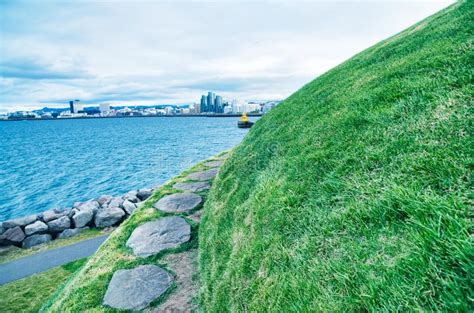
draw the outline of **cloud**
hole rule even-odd
[[[141,1],[137,2],[111,1],[70,1],[66,2],[0,1],[0,111],[49,106],[66,106],[68,99],[80,99],[87,103],[175,103],[198,102],[201,94],[211,90],[221,93],[225,97],[257,100],[284,98],[309,81],[358,52],[448,5],[452,1],[426,2],[376,2],[244,1],[211,2],[207,1]]]
[[[36,80],[57,80],[85,78],[91,77],[84,72],[79,69],[71,69],[73,68],[58,70],[51,67],[51,66],[40,64],[37,61],[26,59],[16,60],[0,61],[0,75],[4,78],[14,78]]]

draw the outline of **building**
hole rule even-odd
[[[80,100],[76,99],[77,100],[71,101],[69,103],[70,105],[70,109],[71,113],[75,114],[79,113],[79,112],[84,110],[84,106],[81,102],[80,104]]]
[[[101,103],[100,106],[100,112],[102,115],[106,115],[107,114],[111,111],[110,106],[110,104],[106,103]]]
[[[223,100],[222,96],[216,95],[215,98],[215,103],[214,112],[217,113],[223,113]]]
[[[205,112],[214,112],[215,108],[214,109],[215,103],[215,93],[209,91],[207,97],[207,111]]]
[[[234,99],[231,102],[232,112],[235,113],[242,113],[242,102],[240,100]]]
[[[206,95],[202,95],[201,97],[200,106],[200,112],[208,112],[207,109],[207,99]]]

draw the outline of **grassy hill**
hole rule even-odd
[[[474,98],[473,76],[474,44],[474,0],[456,4],[357,55],[306,85],[257,122],[245,139],[223,166],[209,196],[199,234],[201,288],[201,306],[204,311],[351,311],[474,310],[474,282],[473,213],[470,195],[472,164],[472,114]]]

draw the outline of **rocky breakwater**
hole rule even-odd
[[[24,248],[28,248],[57,239],[72,237],[89,228],[103,228],[118,225],[126,218],[145,200],[152,195],[152,189],[141,189],[139,190],[131,191],[120,197],[113,197],[109,195],[103,195],[97,199],[93,199],[85,202],[75,202],[72,208],[58,209],[51,209],[39,214],[0,222],[0,246],[8,246],[12,245]]]

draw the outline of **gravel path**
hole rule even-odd
[[[58,266],[92,255],[105,240],[107,239],[108,235],[102,236],[86,240],[70,245],[38,253],[6,263],[0,264],[0,285],[39,273]]]

